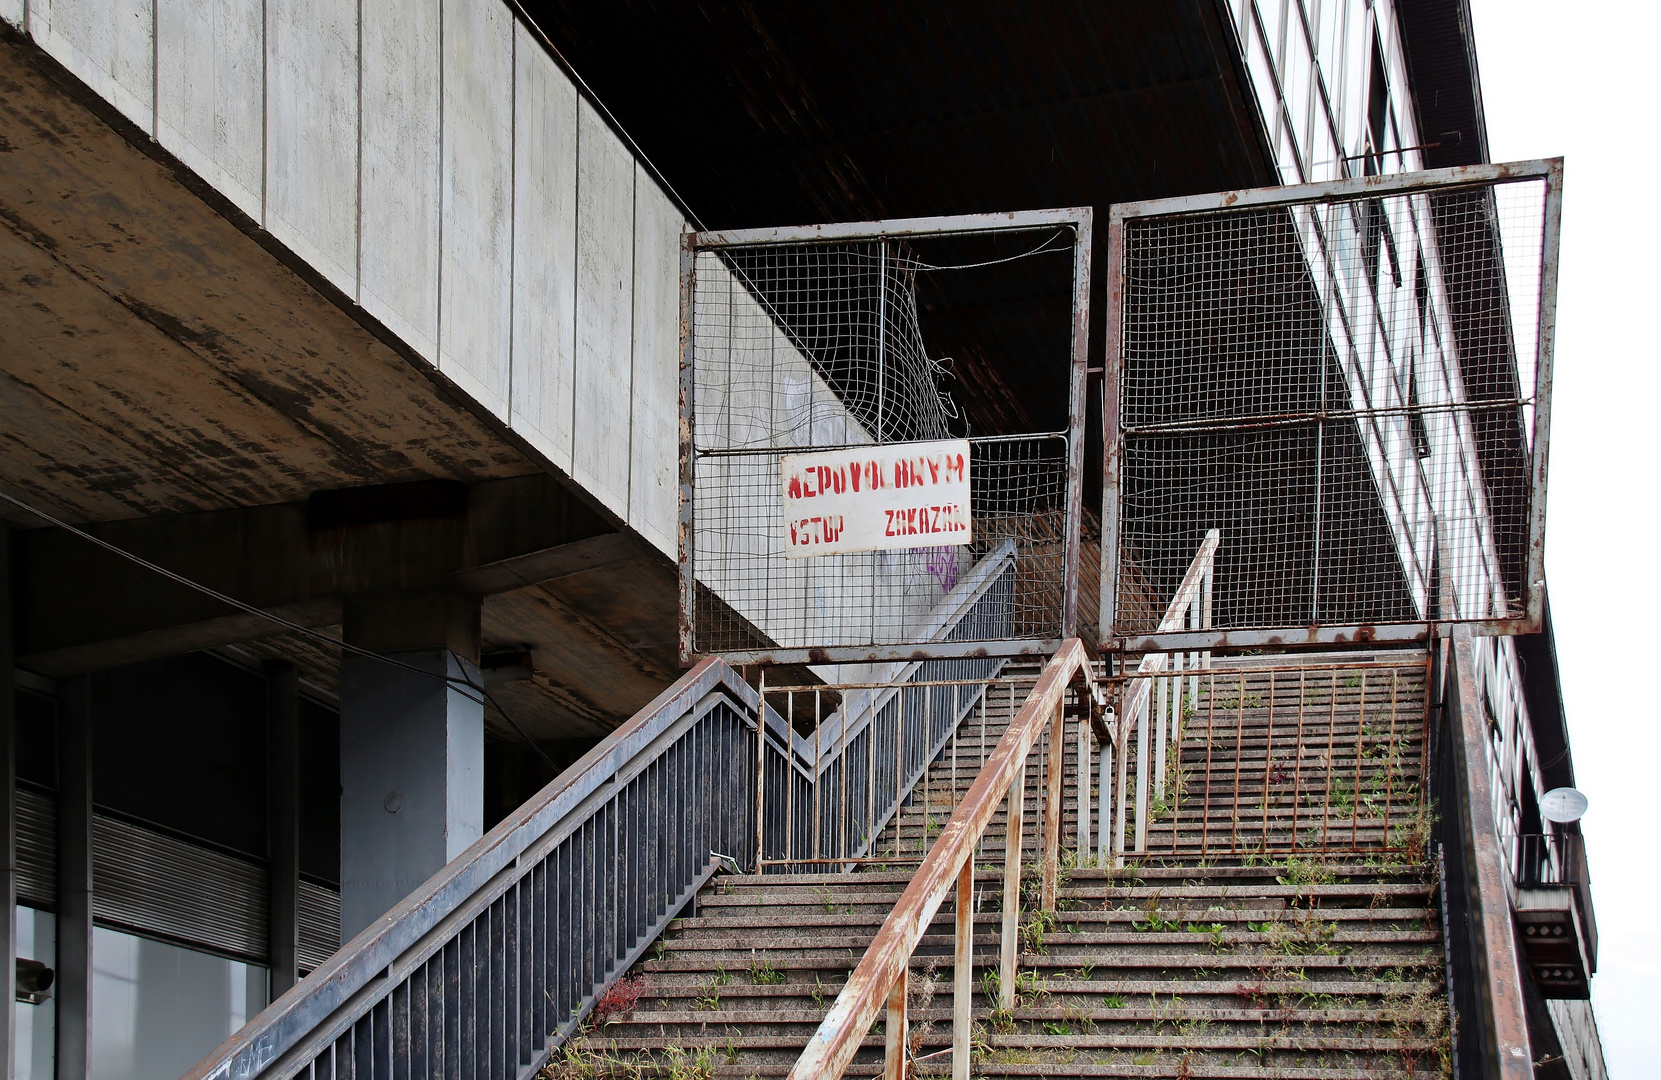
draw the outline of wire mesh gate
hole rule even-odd
[[[1109,233],[1102,614],[1104,643],[1128,650],[1419,639],[1439,620],[1467,621],[1492,634],[1538,631],[1542,604],[1544,505],[1562,166],[1555,160],[1388,176],[1114,206]],[[1213,626],[1204,632],[1159,633],[1162,601],[1182,575],[1198,538],[1220,527]]]
[[[681,505],[679,536],[682,659],[717,654],[732,663],[863,661],[1045,652],[1074,632],[1077,602],[1091,212],[1080,209],[686,235],[682,256]],[[925,345],[931,283],[938,275],[989,275],[1010,262],[1070,256],[1069,316],[1030,334],[1032,368],[1066,388],[1065,428],[969,432],[951,392],[949,364]],[[801,454],[831,465],[808,470],[806,495],[843,496],[934,480],[967,470],[968,504],[924,505],[887,522],[884,550],[836,547],[848,523],[842,515],[786,514],[786,502],[799,494],[784,476]],[[965,586],[1007,551],[1011,561],[1005,611],[973,637],[943,634]],[[825,552],[796,559],[798,539]]]

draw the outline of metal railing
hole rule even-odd
[[[1063,701],[1069,687],[1088,674],[1088,661],[1081,642],[1069,638],[1044,668],[1037,683],[948,822],[789,1075],[794,1080],[841,1077],[880,1012],[887,1009],[885,1077],[902,1078],[907,1047],[907,974],[911,957],[948,893],[956,888],[953,1055],[954,1075],[967,1078],[972,988],[973,896],[974,856],[982,836],[1001,806],[1007,801],[1008,829],[1005,853],[999,993],[1008,1008],[1015,990],[1021,870],[1022,795],[1028,757],[1045,733],[1049,742],[1045,835],[1041,865],[1041,906],[1054,911],[1059,871]]]
[[[1423,805],[1423,774],[1429,712],[1425,690],[1429,657],[1419,653],[1408,658],[1268,663],[1240,659],[1185,674],[1139,673],[1128,678],[1126,698],[1156,701],[1157,744],[1151,754],[1145,741],[1150,722],[1141,717],[1135,747],[1138,816],[1133,847],[1116,846],[1114,854],[1199,857],[1300,851],[1323,854],[1352,851],[1386,852],[1423,844],[1411,829]],[[1109,841],[1100,839],[1103,866]]]
[[[1129,762],[1128,741],[1134,728],[1136,751],[1133,852],[1146,852],[1150,822],[1149,787],[1152,779],[1157,797],[1164,796],[1166,752],[1173,739],[1180,740],[1185,696],[1191,697],[1197,683],[1178,674],[1163,676],[1169,667],[1180,673],[1186,667],[1197,671],[1210,668],[1210,652],[1148,654],[1140,661],[1136,678],[1129,680],[1113,722],[1107,725],[1108,738],[1099,740],[1096,863],[1124,865],[1127,816],[1130,810],[1127,786]],[[1221,532],[1209,529],[1157,629],[1162,633],[1186,629],[1205,629],[1211,627],[1214,569]],[[1087,783],[1078,784],[1078,856],[1082,865],[1090,853],[1091,816],[1086,793]],[[1081,730],[1078,751],[1080,777],[1090,774],[1090,742]],[[1148,754],[1150,735],[1154,736],[1155,755]],[[1113,761],[1118,754],[1117,777]]]
[[[714,852],[740,851],[753,832],[756,693],[720,660],[702,662],[532,799],[187,1072],[184,1080],[242,1080],[253,1077],[384,1077],[467,1076],[525,1080],[543,1066],[551,1048],[579,1025],[601,992],[636,960],[719,865]]]
[[[796,850],[805,837],[853,824],[873,835],[902,803],[966,711],[934,707],[942,684],[976,685],[976,693],[954,692],[968,704],[1003,661],[969,658],[879,667],[889,684],[860,698],[837,752],[805,757],[802,739],[722,660],[704,660],[542,791],[195,1066],[184,1080],[243,1080],[247,1078],[468,1076],[528,1080],[726,859],[745,859],[757,873],[772,867],[771,852]],[[1009,621],[1012,544],[994,549],[938,606],[920,632],[934,640],[975,639]],[[848,788],[848,763],[873,759],[868,740],[885,767],[869,771],[870,790],[861,801],[837,797]],[[758,718],[768,737],[757,741]]]
[[[908,1074],[908,973],[912,956],[947,896],[955,888],[952,1069],[955,1080],[967,1080],[970,1068],[973,973],[975,855],[985,833],[1001,807],[1006,807],[1007,833],[1005,838],[997,987],[1001,1009],[1013,1008],[1017,977],[1022,871],[1025,776],[1029,756],[1042,744],[1045,764],[1042,836],[1037,867],[1040,911],[1054,912],[1059,885],[1065,755],[1065,700],[1068,688],[1079,685],[1078,714],[1089,714],[1093,680],[1089,659],[1078,639],[1067,639],[1044,667],[1035,685],[947,823],[791,1071],[790,1080],[834,1080],[844,1073],[879,1014],[885,1012],[885,1080],[902,1080]],[[1209,533],[1165,615],[1168,622],[1180,622],[1203,596],[1219,537]],[[1080,735],[1079,790],[1087,789],[1087,735]],[[1088,847],[1081,813],[1080,848]]]
[[[755,795],[758,827],[750,845],[758,871],[817,872],[906,856],[902,850],[883,857],[874,850],[876,840],[920,780],[926,781],[929,763],[949,747],[955,750],[956,733],[967,716],[986,713],[985,691],[1006,663],[1001,658],[969,657],[875,664],[871,679],[827,685],[769,685],[761,675],[762,716],[766,731]],[[1014,544],[1006,542],[987,555],[945,600],[921,634],[938,641],[975,640],[1006,632],[1012,618],[1011,594],[1015,584]],[[841,703],[827,711],[827,699]]]

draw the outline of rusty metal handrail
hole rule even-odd
[[[906,976],[912,954],[948,893],[956,884],[958,912],[954,1067],[967,1064],[973,856],[984,832],[1005,799],[1010,798],[1010,835],[1006,847],[1001,994],[1014,992],[1013,968],[1020,867],[1019,819],[1027,756],[1047,726],[1051,736],[1051,771],[1059,780],[1061,704],[1066,690],[1081,673],[1088,673],[1088,659],[1080,640],[1068,638],[1044,668],[1039,680],[931,849],[790,1074],[791,1080],[841,1077],[885,1003],[888,1009],[889,1075],[898,1075],[895,1065],[904,1052]],[[1059,853],[1059,828],[1045,829],[1046,883]],[[1053,906],[1053,889],[1047,889],[1049,904]]]
[[[789,1074],[789,1080],[837,1080],[850,1063],[881,1009],[887,1008],[885,1080],[901,1080],[906,1072],[908,970],[912,955],[955,882],[956,890],[954,973],[953,1080],[968,1080],[973,960],[973,856],[989,824],[1004,801],[1008,804],[999,960],[999,1005],[1013,1008],[1017,957],[1026,761],[1042,733],[1048,732],[1041,862],[1040,910],[1054,911],[1058,889],[1063,783],[1064,695],[1077,678],[1092,679],[1088,656],[1078,638],[1064,640],[945,827]],[[1213,529],[1205,537],[1160,626],[1178,625],[1191,614],[1197,624],[1210,622],[1212,571],[1221,534]],[[1081,754],[1078,787],[1087,788],[1087,756]]]

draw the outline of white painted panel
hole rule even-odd
[[[572,464],[572,430],[575,356],[577,89],[521,25],[516,28],[516,61],[512,427],[569,474]]]
[[[25,20],[26,0],[0,0],[0,20],[21,31]]]
[[[449,0],[444,4],[443,163],[439,369],[504,420],[508,417],[510,384],[513,167],[514,21],[508,7],[497,0]]]
[[[440,0],[362,0],[362,171],[360,304],[419,353],[436,364],[438,356],[440,133]]]
[[[34,0],[29,15],[31,31],[44,49],[107,101],[146,132],[153,132],[154,78],[153,8],[151,0]]]
[[[586,100],[579,104],[578,166],[577,333],[573,478],[621,517],[628,514],[629,436],[632,359],[631,327],[633,227],[635,164],[631,155]]]
[[[266,229],[347,294],[356,296],[357,238],[357,39],[356,6],[332,0],[267,0],[267,72]]]
[[[679,282],[680,238],[685,219],[642,167],[636,165],[635,190],[632,413],[629,523],[667,554],[675,555],[678,494],[679,329]]]
[[[259,0],[161,0],[156,6],[157,36],[156,134],[159,142],[251,218],[263,220],[262,196],[264,4]]]

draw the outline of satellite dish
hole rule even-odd
[[[1540,803],[1542,817],[1548,821],[1560,824],[1569,824],[1580,820],[1588,809],[1588,800],[1582,793],[1572,787],[1562,787],[1546,792],[1542,797]]]

